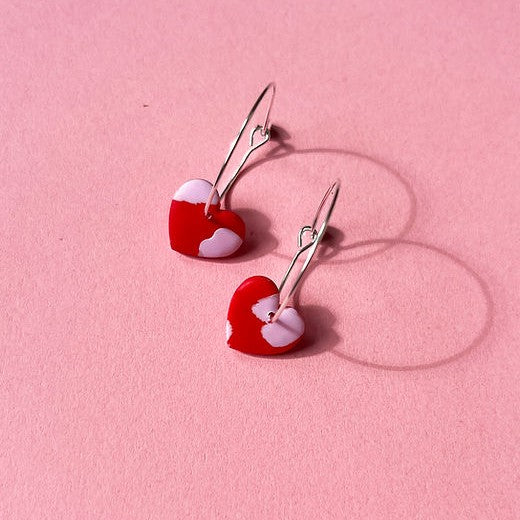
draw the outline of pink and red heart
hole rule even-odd
[[[234,212],[220,209],[220,197],[216,192],[209,207],[208,216],[203,211],[213,186],[210,182],[202,179],[193,179],[183,184],[176,192],[171,203],[169,218],[169,230],[171,248],[185,255],[213,258],[230,256],[239,249],[245,237],[245,225],[241,218]]]
[[[227,340],[229,347],[245,353],[259,355],[269,355],[280,354],[294,348],[302,338],[304,333],[304,324],[303,320],[295,309],[287,306],[275,322],[271,322],[272,315],[278,310],[280,303],[279,291],[275,283],[267,277],[261,276],[253,276],[244,281],[236,290],[230,302],[226,327]]]

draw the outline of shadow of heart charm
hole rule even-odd
[[[245,235],[245,225],[241,218],[232,211],[220,209],[220,199],[218,192],[214,195],[207,215],[203,212],[212,188],[212,183],[202,179],[193,179],[183,184],[176,192],[171,203],[169,218],[169,227],[170,243],[172,248],[182,254],[201,257],[214,258],[230,256],[237,251],[243,242]]]
[[[227,342],[230,347],[245,353],[259,355],[271,355],[280,354],[293,348],[303,338],[304,328],[304,321],[293,307],[286,307],[276,321],[271,323],[269,318],[279,309],[280,297],[276,284],[268,278],[263,276],[254,276],[246,280],[237,288],[230,302],[226,327]]]

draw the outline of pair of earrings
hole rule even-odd
[[[242,168],[251,154],[270,140],[271,135],[269,117],[275,94],[275,85],[271,82],[258,97],[242,125],[213,184],[203,179],[193,179],[184,183],[176,192],[171,203],[169,218],[169,232],[171,248],[185,255],[209,258],[229,257],[239,249],[245,238],[245,224],[237,214],[220,206],[222,201],[238,177]],[[280,354],[291,349],[299,343],[304,333],[304,322],[296,309],[288,305],[302,279],[325,233],[339,194],[340,183],[337,179],[327,190],[319,205],[311,225],[302,226],[298,234],[298,247],[279,285],[275,284],[270,278],[263,276],[254,276],[247,279],[236,289],[229,306],[226,327],[227,342],[230,347],[245,353],[260,355]],[[263,124],[253,127],[249,137],[249,146],[226,186],[219,195],[218,186],[232,156],[245,130],[262,101],[269,92],[270,96],[267,110]],[[299,272],[293,275],[297,261],[306,252],[306,256]],[[292,274],[293,282],[287,286]]]

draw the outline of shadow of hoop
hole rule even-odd
[[[384,244],[393,246],[404,245],[425,249],[442,256],[448,259],[467,273],[475,282],[478,286],[483,298],[485,307],[485,313],[481,326],[471,341],[449,356],[423,363],[403,365],[384,364],[361,358],[348,353],[335,350],[340,341],[338,334],[330,331],[331,321],[336,321],[328,315],[325,320],[315,320],[311,323],[315,329],[312,334],[311,342],[304,342],[302,348],[286,355],[286,357],[302,357],[328,351],[340,358],[367,367],[393,371],[406,371],[430,369],[442,366],[453,362],[463,357],[480,345],[489,333],[493,323],[494,315],[494,304],[490,288],[486,282],[472,267],[455,255],[437,246],[413,240],[384,238],[356,242],[345,246],[332,246],[335,250],[334,256],[340,252],[373,245]],[[308,276],[313,269],[326,265],[331,262],[327,260],[323,262],[316,262],[311,265],[304,277]],[[301,284],[297,290],[294,297],[295,304],[299,303]]]
[[[264,164],[289,157],[293,155],[299,156],[304,155],[332,155],[358,159],[370,162],[393,177],[402,187],[408,199],[408,211],[406,219],[398,233],[392,239],[398,239],[404,237],[411,229],[416,218],[417,208],[417,198],[408,180],[404,178],[398,170],[379,159],[364,153],[346,149],[318,147],[303,149],[297,149],[286,141],[289,139],[287,132],[277,126],[273,134],[273,141],[277,143],[266,155],[243,169],[241,177],[250,173]],[[393,244],[380,244],[376,250],[363,253],[350,259],[351,262],[359,261],[380,254],[393,246]],[[226,197],[226,203],[230,204],[237,182],[229,191]],[[275,256],[289,260],[291,256],[273,252]],[[247,245],[245,250],[249,253],[250,249]],[[271,238],[267,235],[266,241]],[[241,254],[237,256],[239,260]]]

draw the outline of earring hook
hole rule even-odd
[[[238,177],[242,168],[249,157],[254,151],[269,141],[270,137],[270,130],[269,119],[270,113],[274,100],[276,88],[274,82],[270,82],[264,89],[256,100],[241,127],[237,135],[231,144],[229,151],[224,161],[216,178],[204,208],[204,212],[207,217],[213,197],[217,191],[218,185],[237,146],[248,124],[257,110],[260,104],[270,90],[271,94],[264,121],[262,125],[258,125],[252,129],[249,140],[249,147],[232,176],[223,190],[220,197],[223,198],[232,186]],[[260,131],[260,135],[263,139],[254,145],[255,134]]]
[[[328,226],[333,211],[335,206],[340,189],[340,180],[338,179],[328,188],[322,200],[319,205],[312,223],[312,225],[303,226],[300,230],[298,236],[298,249],[292,259],[279,285],[280,294],[285,285],[300,256],[306,251],[308,252],[304,262],[299,272],[279,307],[272,317],[270,322],[275,322],[288,304],[290,299],[296,290],[302,279],[315,253],[317,248],[323,237]],[[318,230],[316,226],[326,203],[330,199],[327,210]],[[311,237],[309,242],[304,245],[304,234],[310,233]]]

